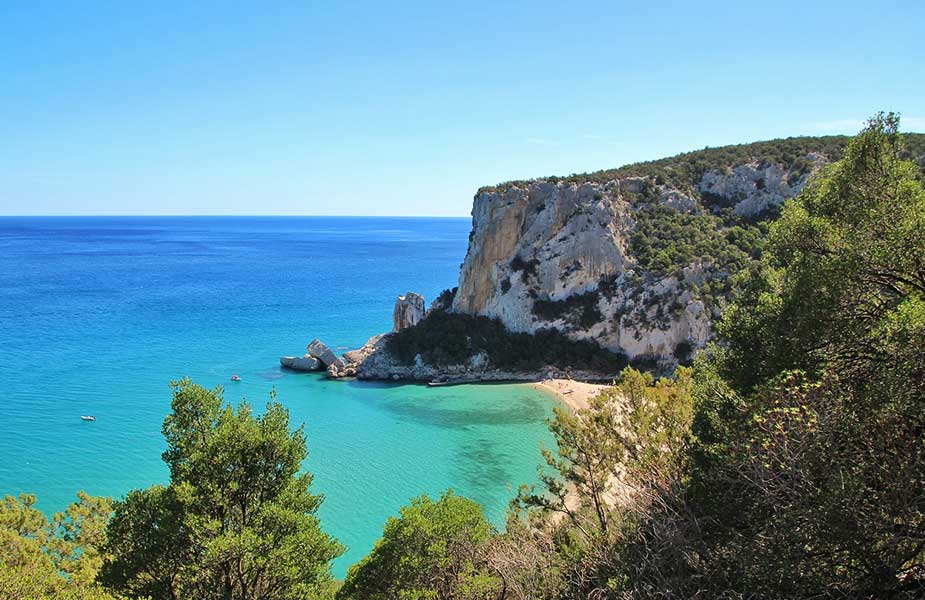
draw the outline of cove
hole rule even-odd
[[[495,525],[502,526],[506,509],[519,484],[536,482],[540,445],[553,446],[543,419],[550,417],[553,399],[528,385],[476,385],[441,388],[326,380],[319,375],[284,372],[278,366],[279,355],[299,353],[314,336],[324,339],[341,352],[390,327],[394,296],[414,289],[431,300],[443,289],[455,285],[469,230],[469,219],[360,218],[176,217],[0,218],[0,371],[4,395],[4,417],[0,423],[0,494],[35,493],[45,511],[62,510],[80,490],[119,498],[129,490],[167,481],[160,426],[170,407],[169,381],[186,375],[206,386],[224,385],[226,402],[248,401],[260,411],[273,388],[290,412],[293,427],[305,423],[309,454],[305,467],[315,474],[313,490],[326,496],[320,515],[323,527],[350,548],[334,567],[338,576],[370,550],[387,517],[420,493],[436,495],[448,487],[479,502]],[[97,422],[81,422],[80,414],[96,414]],[[237,372],[243,381],[228,381]]]

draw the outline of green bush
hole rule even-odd
[[[483,548],[495,533],[478,503],[446,491],[436,503],[426,495],[412,500],[411,504],[400,509],[400,518],[388,518],[381,537],[368,556],[351,568],[337,598],[345,600],[437,599],[442,598],[488,599],[497,597],[494,591],[498,584],[496,577],[487,575]]]
[[[513,272],[522,272],[522,278],[525,282],[530,277],[536,275],[539,264],[539,260],[535,259],[525,260],[518,254],[511,262],[511,268]]]
[[[574,295],[561,300],[550,300],[538,299],[534,301],[532,311],[534,315],[545,321],[554,321],[562,318],[572,325],[586,329],[600,323],[603,317],[598,307],[600,293],[596,290]]]

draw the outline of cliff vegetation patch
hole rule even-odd
[[[626,356],[608,351],[589,341],[574,341],[555,329],[544,329],[532,334],[510,332],[500,321],[485,317],[439,311],[430,311],[426,318],[418,324],[390,335],[387,342],[388,351],[405,365],[412,365],[419,354],[426,363],[439,367],[466,363],[470,358],[480,354],[487,355],[492,367],[505,370],[536,370],[549,366],[616,373],[628,364]]]
[[[533,302],[532,313],[538,318],[545,321],[555,321],[563,318],[570,325],[587,329],[601,322],[603,317],[598,305],[600,294],[596,289],[580,294],[573,295],[561,300],[538,299]]]
[[[763,165],[777,164],[790,171],[796,178],[810,171],[812,166],[807,157],[811,152],[825,156],[830,162],[842,158],[850,136],[826,136],[816,137],[804,136],[712,148],[707,148],[657,160],[635,163],[616,168],[581,174],[575,174],[564,177],[550,177],[541,179],[551,183],[603,183],[627,177],[643,177],[651,179],[658,185],[669,185],[677,189],[693,191],[707,171],[720,171],[753,161]],[[905,134],[904,146],[900,154],[901,158],[912,161],[918,166],[920,175],[925,175],[925,134]],[[504,190],[514,186],[523,186],[530,181],[512,181],[482,188],[482,191]]]
[[[765,247],[768,227],[766,222],[752,223],[727,208],[718,215],[681,213],[661,205],[649,204],[638,208],[634,216],[636,223],[629,245],[637,264],[637,272],[644,274],[634,280],[638,292],[644,282],[673,276],[679,279],[682,289],[686,285],[694,295],[703,300],[706,306],[722,308],[732,295],[735,280],[732,276],[754,264],[761,258]],[[699,284],[684,283],[683,269],[694,264],[703,265],[704,273]]]
[[[528,260],[524,260],[519,254],[513,258],[510,265],[513,272],[520,272],[522,280],[526,282],[528,278],[536,275],[539,264],[539,260],[535,258]]]

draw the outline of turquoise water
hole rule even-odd
[[[527,385],[491,385],[442,388],[323,380],[319,375],[282,372],[278,365],[278,355],[300,353],[314,336],[342,351],[359,345],[372,335],[390,328],[394,296],[413,289],[429,298],[455,283],[467,241],[469,219],[325,218],[0,218],[0,364],[4,413],[0,423],[0,494],[37,493],[43,510],[61,510],[81,488],[92,494],[114,496],[167,479],[160,425],[169,408],[168,381],[186,375],[207,386],[225,385],[226,400],[264,404],[272,387],[291,412],[293,424],[306,423],[309,453],[306,467],[315,474],[314,490],[327,497],[320,514],[323,526],[350,549],[335,565],[338,575],[370,549],[387,517],[420,493],[438,494],[449,487],[480,502],[498,526],[518,484],[535,482],[541,444],[553,444],[543,422],[551,414],[551,398]],[[96,414],[97,422],[81,422],[80,414]],[[233,372],[242,376],[242,382],[228,381]]]

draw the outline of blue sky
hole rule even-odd
[[[0,8],[0,214],[274,214],[467,215],[476,188],[499,181],[595,170],[699,148],[801,134],[854,133],[868,115],[882,109],[903,112],[905,130],[925,131],[925,2],[579,2],[263,3],[195,2],[4,2]]]

